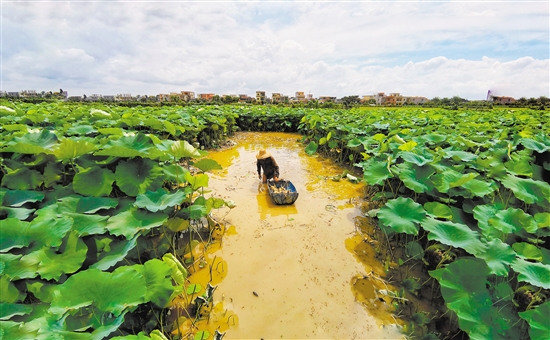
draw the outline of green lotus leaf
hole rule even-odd
[[[165,263],[171,268],[171,276],[173,280],[181,286],[185,285],[186,278],[188,277],[189,273],[179,260],[171,253],[166,253],[168,254],[163,255],[162,260]]]
[[[476,160],[476,164],[486,173],[488,178],[500,179],[507,175],[507,170],[501,158],[494,155],[492,155],[485,159],[480,157]]]
[[[68,310],[80,309],[87,306],[93,305],[103,312],[111,312],[115,317],[121,315],[125,310],[146,302],[147,287],[143,275],[131,267],[124,266],[117,268],[113,273],[103,272],[97,269],[90,269],[79,272],[71,276],[62,284],[58,286],[58,292],[54,295],[54,299],[51,304],[50,312],[57,315],[62,315]]]
[[[167,220],[168,216],[164,213],[156,212],[153,213],[148,211],[135,208],[130,209],[109,218],[106,227],[112,235],[120,236],[121,235],[125,236],[128,240],[134,237],[138,233],[162,225]]]
[[[458,248],[461,248],[474,255],[485,252],[486,248],[484,244],[480,241],[478,232],[472,230],[466,225],[449,221],[441,221],[428,217],[422,223],[422,227],[429,232],[428,237],[429,240],[436,240],[441,243]]]
[[[208,212],[209,212],[213,209],[218,209],[226,205],[226,201],[223,199],[221,198],[211,197],[207,199],[205,204],[207,207]]]
[[[104,216],[97,214],[84,214],[76,212],[81,210],[88,211],[95,211],[105,207],[116,206],[117,202],[118,201],[107,198],[96,198],[92,197],[88,198],[71,196],[73,197],[66,197],[57,200],[57,203],[48,206],[39,212],[42,214],[49,210],[49,215],[53,216],[55,215],[64,217],[73,220],[73,225],[72,230],[77,231],[79,236],[83,236],[95,234],[101,234],[105,232],[106,222],[109,216]],[[94,199],[100,201],[95,204],[100,204],[101,200],[111,203],[105,204],[98,206],[94,204],[87,206],[87,203]]]
[[[216,161],[211,159],[202,159],[198,161],[193,163],[193,166],[197,168],[203,172],[205,172],[213,170],[221,170],[223,169],[221,165]]]
[[[20,279],[33,278],[37,276],[37,263],[32,261],[32,259],[25,258],[23,255],[16,255],[8,253],[4,254],[0,252],[0,274],[14,281]]]
[[[192,185],[191,186],[193,190],[196,190],[202,187],[206,187],[208,186],[209,178],[207,174],[198,174],[193,176],[189,172],[185,174],[185,181]]]
[[[414,202],[412,199],[400,197],[389,201],[378,211],[377,216],[384,225],[390,227],[396,232],[417,235],[419,230],[418,224],[422,222],[426,217],[426,213],[420,204]]]
[[[410,151],[414,149],[417,144],[417,143],[413,141],[409,141],[399,146],[398,149],[404,151]]]
[[[65,138],[59,144],[52,152],[57,159],[63,161],[61,162],[66,162],[73,159],[81,156],[85,154],[91,153],[96,150],[96,145],[87,141],[83,140],[76,140]]]
[[[73,126],[66,130],[66,134],[69,135],[85,135],[95,133],[97,132],[92,125],[79,125],[77,126]]]
[[[443,157],[447,159],[450,158],[454,160],[456,162],[469,162],[477,159],[478,156],[474,154],[464,151],[444,150]]]
[[[524,242],[515,242],[512,246],[513,250],[517,253],[518,257],[527,260],[534,260],[538,262],[543,262],[543,254],[541,250],[536,246],[532,244]]]
[[[57,163],[49,162],[46,166],[44,170],[43,178],[44,180],[44,184],[46,188],[52,188],[56,185],[61,182],[62,177],[63,173],[63,167],[61,163]]]
[[[7,218],[1,222],[1,227],[0,248],[0,252],[6,252],[14,248],[21,248],[29,246],[33,240],[33,236],[29,232],[29,222],[21,221],[15,218]]]
[[[529,310],[522,312],[518,313],[519,317],[527,321],[529,325],[529,335],[531,340],[546,340],[550,338],[550,324],[548,321],[548,317],[550,314],[550,302],[548,301],[544,303]]]
[[[144,208],[152,212],[156,212],[160,210],[163,210],[169,207],[173,207],[182,203],[186,196],[183,191],[179,190],[172,194],[170,194],[167,190],[163,188],[159,188],[156,192],[149,191],[144,194],[138,195],[135,202],[135,205],[140,208]]]
[[[7,218],[15,218],[19,220],[27,220],[30,215],[35,211],[35,209],[17,208],[12,208],[0,206],[0,217]]]
[[[21,302],[24,300],[26,295],[19,291],[10,278],[3,274],[0,277],[0,303],[10,303]]]
[[[149,151],[156,148],[150,137],[142,133],[138,133],[134,135],[122,136],[116,140],[112,140],[107,143],[102,150],[95,152],[94,155],[101,156],[112,156],[130,158],[137,157],[150,158]]]
[[[388,162],[379,162],[375,161],[369,162],[370,160],[374,160],[374,157],[365,162],[370,164],[363,166],[364,175],[364,179],[368,185],[382,185],[385,181],[385,180],[389,178],[393,178],[393,175],[388,168]]]
[[[44,181],[43,175],[36,170],[32,170],[28,168],[24,167],[9,172],[3,176],[1,184],[5,187],[10,189],[19,190],[32,190],[39,187]]]
[[[546,201],[550,201],[550,184],[543,182],[530,179],[525,179],[517,177],[511,175],[507,175],[501,182],[503,186],[511,190],[517,198],[528,204],[538,203],[543,202],[546,198]]]
[[[98,133],[104,135],[123,136],[125,130],[124,130],[121,128],[109,127],[111,128],[102,128],[98,129]]]
[[[57,206],[49,206],[36,211],[37,217],[32,220],[28,226],[30,230],[28,232],[33,237],[35,246],[39,247],[43,246],[58,247],[60,246],[64,237],[71,229],[73,225],[73,221],[70,217],[58,214],[56,210]]]
[[[505,234],[514,233],[518,233],[521,229],[525,229],[528,233],[534,233],[538,228],[537,224],[532,215],[526,214],[522,209],[509,208],[509,209],[500,211],[496,213],[494,217],[489,219],[489,224],[493,227],[499,230]]]
[[[20,340],[37,339],[37,329],[30,329],[20,322],[8,321],[0,321],[0,333],[3,337],[3,339],[16,340]]]
[[[417,193],[423,193],[432,190],[434,186],[429,177],[432,176],[435,170],[429,165],[421,166],[414,165],[410,166],[406,164],[401,164],[397,167],[398,171],[398,175],[399,179],[403,182],[406,187],[412,190]]]
[[[543,213],[536,213],[534,216],[536,222],[539,229],[541,228],[550,227],[550,213],[545,212]]]
[[[495,182],[491,180],[486,180],[484,181],[476,179],[472,179],[462,185],[462,187],[469,191],[473,195],[479,197],[483,197],[488,195],[494,192],[497,188]]]
[[[185,184],[185,174],[189,172],[189,170],[183,167],[178,164],[171,164],[169,165],[164,165],[162,168],[164,172],[164,177],[166,181],[170,181],[175,182],[181,184]]]
[[[26,287],[28,292],[30,292],[43,303],[50,303],[53,299],[54,292],[57,288],[57,283],[46,283],[42,280],[38,279],[31,280],[26,280]]]
[[[182,158],[193,158],[200,157],[200,155],[199,151],[186,141],[175,141],[171,146],[171,147],[168,151],[169,154],[174,157],[178,160]]]
[[[14,137],[10,144],[1,151],[8,152],[12,152],[24,154],[32,154],[49,153],[52,148],[57,144],[58,140],[57,136],[52,132],[48,130],[42,130],[39,132],[28,133],[21,137]]]
[[[306,154],[310,155],[311,156],[316,153],[318,148],[318,144],[313,141],[311,141],[307,146],[305,149]]]
[[[405,249],[405,253],[408,258],[417,259],[422,259],[424,255],[424,250],[422,246],[417,242],[415,241],[411,241],[406,244]]]
[[[422,153],[424,154],[420,154],[409,152],[402,152],[399,154],[399,158],[400,157],[407,162],[412,163],[420,167],[434,160],[434,157],[428,152]]]
[[[172,277],[171,279],[172,268],[164,262],[158,259],[153,259],[144,263],[144,265],[134,265],[133,267],[141,272],[145,279],[147,289],[147,293],[145,299],[154,303],[158,306],[162,308],[166,307],[172,296],[178,290],[172,284]]]
[[[531,162],[533,161],[533,157],[517,154],[515,153],[511,155],[511,160],[505,163],[505,166],[509,173],[513,175],[529,177],[533,178],[533,167]]]
[[[489,221],[490,219],[494,218],[497,213],[501,211],[498,206],[494,205],[478,205],[473,209],[473,213],[474,217],[478,222],[478,226],[482,231],[483,236],[488,239],[499,238],[503,235],[498,229],[493,228]]]
[[[543,153],[549,150],[550,150],[550,144],[545,144],[541,142],[528,138],[521,138],[520,143],[528,149],[533,150],[539,153]]]
[[[68,274],[76,272],[82,265],[86,257],[87,251],[88,249],[83,240],[78,237],[78,233],[75,231],[70,233],[67,239],[57,251],[49,247],[44,247],[25,256],[30,262],[39,264],[37,270],[41,278],[48,280],[55,279],[57,282],[62,274]]]
[[[99,244],[98,251],[101,248],[99,255],[97,257],[97,262],[93,263],[89,268],[96,268],[102,270],[107,270],[121,261],[125,260],[129,252],[136,247],[139,234],[129,240],[123,239],[122,240],[109,237],[105,237],[101,239],[96,239],[96,244]]]
[[[82,170],[74,176],[73,183],[73,190],[77,193],[87,196],[97,197],[110,195],[112,189],[112,185],[115,180],[115,175],[112,171],[94,165],[93,167]]]
[[[512,269],[518,273],[518,281],[528,282],[529,284],[546,289],[550,289],[550,265],[543,264],[539,262],[533,263],[520,258],[517,258],[511,265]]]
[[[139,194],[143,194],[148,191],[156,191],[162,184],[163,169],[155,162],[149,159],[137,158],[122,161],[117,165],[115,173],[116,184],[125,194],[136,197]]]
[[[424,204],[424,208],[427,213],[433,217],[437,218],[441,218],[449,220],[452,220],[453,216],[451,208],[447,205],[437,202],[428,202]]]
[[[438,191],[445,193],[449,191],[449,189],[462,186],[463,185],[475,178],[479,174],[471,173],[463,174],[455,170],[451,169],[447,169],[441,173],[431,176],[431,180]]]
[[[429,133],[431,134],[422,135],[418,137],[417,136],[417,141],[424,143],[437,144],[441,143],[447,139],[447,136],[433,133]]]
[[[500,276],[507,276],[509,272],[509,266],[516,258],[514,250],[507,244],[503,242],[499,239],[495,238],[486,243],[487,247],[486,250],[475,255],[478,258],[485,260],[487,264],[490,269],[490,273]]]
[[[99,197],[81,197],[77,198],[77,202],[75,208],[76,213],[90,214],[94,214],[100,210],[106,210],[111,209],[116,207],[120,203],[115,199],[111,198]]]
[[[113,340],[150,340],[152,339],[157,340],[151,337],[151,338],[144,333],[144,332],[140,332],[136,335],[116,336],[110,339]],[[170,340],[163,335],[162,334],[163,338],[161,339],[159,338],[158,340],[168,340]],[[158,330],[154,330],[160,333],[161,334]]]
[[[21,207],[23,204],[28,203],[41,202],[44,198],[44,194],[40,192],[33,191],[15,190],[7,190],[0,187],[0,193],[1,201],[2,205],[6,206],[17,207]]]

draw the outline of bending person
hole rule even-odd
[[[266,183],[268,179],[273,178],[277,183],[279,179],[279,167],[276,161],[271,154],[262,148],[256,156],[257,160],[257,166],[258,178],[262,180],[262,183]],[[263,178],[261,172],[263,169]]]

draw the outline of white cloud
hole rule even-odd
[[[488,88],[500,88],[507,96],[549,96],[549,58],[548,5],[541,3],[480,3],[435,2],[388,3],[382,2],[342,3],[287,2],[281,3],[196,2],[168,3],[91,2],[3,3],[3,64],[2,89],[11,91],[25,89],[47,90],[61,87],[72,93],[115,93],[152,94],[186,90],[201,92],[254,94],[256,90],[292,95],[297,91],[313,92],[314,96],[327,95],[337,96],[369,94],[376,91],[400,92],[406,95],[443,96],[458,95],[472,99],[484,98]]]

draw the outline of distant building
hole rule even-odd
[[[194,99],[195,99],[195,93],[191,91],[181,91],[181,95],[180,95],[182,100],[188,102]]]
[[[489,101],[493,102],[494,104],[507,105],[511,104],[516,102],[516,101],[513,97],[505,96],[494,96],[492,95],[489,97]]]
[[[318,103],[332,102],[336,102],[336,97],[328,96],[320,96],[318,101],[320,102]]]
[[[256,91],[256,102],[260,103],[264,103],[266,102],[266,98],[265,91]]]
[[[205,93],[203,94],[198,94],[198,99],[206,101],[212,101],[215,95],[214,93]]]
[[[282,99],[281,93],[272,93],[272,103],[279,103],[283,100]]]
[[[405,96],[404,98],[400,93],[391,93],[387,96],[385,96],[384,105],[391,106],[400,106],[404,104],[406,100]]]
[[[118,101],[131,101],[133,99],[131,95],[132,94],[118,94],[115,96],[115,100]]]
[[[421,105],[426,103],[429,102],[429,99],[425,97],[419,96],[411,96],[409,97],[405,97],[406,101],[407,104],[416,105]]]
[[[296,92],[295,95],[295,100],[298,102],[302,103],[306,102],[306,100],[304,92]]]

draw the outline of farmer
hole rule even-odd
[[[277,183],[279,179],[279,167],[277,163],[271,154],[262,148],[256,156],[257,160],[257,170],[259,179],[262,179],[262,183],[266,183],[268,179],[273,178]],[[261,171],[263,168],[263,178],[261,172]]]

